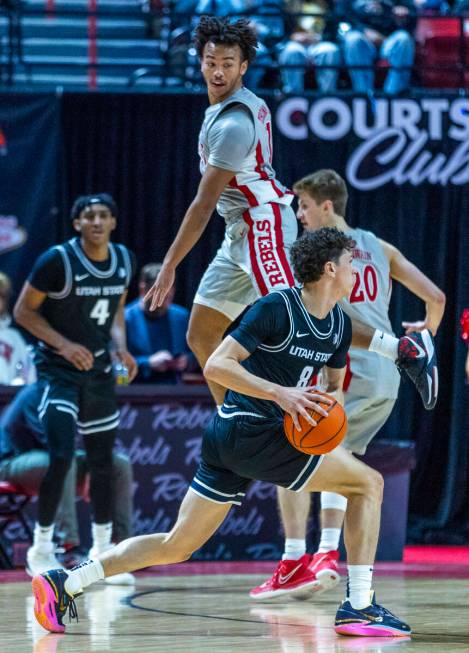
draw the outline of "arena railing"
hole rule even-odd
[[[155,53],[155,62],[144,66],[138,63],[126,62],[100,62],[97,52],[97,41],[99,37],[99,18],[122,17],[123,13],[100,6],[96,0],[90,0],[87,8],[80,9],[76,7],[64,5],[51,9],[55,3],[45,1],[43,10],[26,5],[17,11],[0,8],[8,17],[7,53],[1,52],[1,81],[8,86],[13,86],[15,67],[18,63],[30,71],[32,64],[24,54],[22,44],[22,23],[27,16],[79,17],[88,19],[88,62],[88,88],[94,90],[98,88],[97,73],[114,68],[128,68],[127,88],[134,89],[141,78],[155,75],[159,80],[157,87],[167,89],[170,85],[177,91],[178,79],[183,90],[196,92],[202,89],[202,81],[198,71],[198,63],[194,48],[190,43],[190,33],[200,15],[176,12],[172,6],[146,13],[148,21],[160,21],[160,32],[158,36],[159,51]],[[465,26],[469,24],[469,14],[429,14],[417,16],[417,32],[422,21],[452,24],[452,36],[457,35],[457,58],[453,61],[430,62],[420,59],[410,68],[415,77],[425,79],[425,74],[449,73],[460,91],[464,93],[469,75],[468,43],[466,44]],[[302,18],[324,19],[324,14],[315,12],[293,13],[278,12],[271,9],[262,13],[249,13],[236,15],[260,21],[284,20],[293,23]],[[274,64],[254,63],[252,67],[274,72],[273,90],[281,90],[280,72],[281,68],[304,69],[304,65],[282,65],[274,60]],[[337,68],[344,72],[353,69],[372,69],[385,72],[392,68],[389,63],[377,60],[372,66],[364,65],[348,66],[344,64],[336,66],[324,66]],[[182,53],[187,46],[187,58],[175,64],[171,61],[174,47],[179,45]],[[68,60],[59,63],[65,69],[84,67],[82,62]],[[135,9],[126,11],[125,16],[131,18],[146,16],[136,4]],[[49,62],[44,58],[43,66],[58,64],[55,58]],[[34,80],[29,71],[30,82],[34,85]],[[287,40],[287,35],[278,42]]]

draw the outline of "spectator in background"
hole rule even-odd
[[[388,73],[384,85],[384,92],[395,95],[409,88],[412,65],[414,61],[415,46],[412,34],[416,25],[416,8],[413,0],[346,0],[340,3],[344,18],[352,27],[343,31],[343,54],[346,65],[350,67],[349,71],[354,91],[364,93],[372,92],[374,85],[374,62],[379,57],[388,61],[391,68]],[[369,66],[369,69],[354,69],[353,66]]]
[[[304,89],[304,74],[307,66],[315,65],[315,75],[319,90],[323,92],[330,92],[336,90],[341,58],[340,48],[335,43],[337,28],[337,21],[334,11],[334,6],[332,0],[318,0],[318,2],[289,2],[288,7],[290,11],[297,13],[308,13],[316,15],[303,16],[298,19],[297,26],[291,34],[288,41],[280,46],[279,63],[286,67],[281,69],[281,74],[283,89],[285,93],[302,93]],[[291,69],[287,66],[298,66]]]
[[[34,383],[20,390],[14,399],[5,409],[0,418],[0,480],[9,482],[19,486],[29,494],[38,494],[42,480],[49,466],[49,455],[44,427],[38,415],[38,405],[41,399],[41,392],[38,384]],[[84,450],[77,450],[72,464],[66,477],[61,500],[58,508],[55,529],[57,538],[65,544],[72,557],[76,557],[80,542],[75,502],[77,495],[89,502],[89,475]],[[131,536],[132,501],[133,480],[132,467],[129,458],[121,453],[113,452],[112,467],[112,505],[113,539],[118,542]],[[130,574],[126,574],[114,584],[129,584],[134,580]]]
[[[461,336],[464,341],[468,346],[465,365],[466,381],[469,385],[469,309],[465,309],[462,314],[460,319],[461,331]]]
[[[9,312],[9,304],[11,296],[11,282],[8,276],[4,273],[0,273],[0,384],[7,385],[21,385],[25,383],[32,383],[35,379],[35,370],[30,356],[28,347],[23,337],[18,329],[11,327],[11,316]]]
[[[137,361],[139,369],[136,382],[175,383],[180,379],[180,374],[195,365],[194,359],[188,347],[186,340],[189,318],[189,312],[186,308],[172,303],[175,295],[175,286],[169,292],[162,306],[150,312],[148,302],[144,303],[143,299],[155,280],[161,268],[161,263],[151,263],[144,266],[140,272],[139,285],[139,297],[125,308],[125,314],[128,348]]]

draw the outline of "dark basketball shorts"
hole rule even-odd
[[[115,382],[112,372],[95,371],[83,372],[73,370],[50,364],[40,364],[38,368],[38,381],[41,392],[41,397],[38,409],[39,416],[42,420],[47,410],[55,409],[65,414],[71,415],[76,423],[78,433],[82,435],[89,435],[118,428],[119,420],[119,412],[115,392]]]
[[[235,414],[228,417],[215,416],[207,428],[203,436],[201,461],[190,487],[193,492],[216,503],[231,503],[240,505],[250,483],[254,480],[264,481],[295,491],[301,491],[318,468],[324,456],[304,454],[292,447],[284,435],[282,422],[275,422],[257,417]]]

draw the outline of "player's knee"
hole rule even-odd
[[[181,537],[180,533],[173,529],[170,533],[167,533],[164,542],[166,548],[168,553],[166,557],[168,558],[168,562],[183,562],[189,560],[194,552],[200,547],[200,545],[192,544],[190,538]]]
[[[369,468],[364,480],[365,480],[365,492],[368,497],[375,499],[378,503],[382,503],[384,485],[384,481],[383,477],[380,473],[373,469]]]
[[[211,354],[216,348],[220,342],[220,338],[206,331],[205,332],[196,325],[189,327],[187,334],[187,341],[189,347],[196,357],[200,365],[203,366]]]

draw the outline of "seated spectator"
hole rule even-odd
[[[30,356],[28,347],[23,337],[18,329],[11,327],[11,316],[9,312],[9,304],[11,296],[11,282],[8,276],[4,273],[0,273],[0,384],[7,385],[20,385],[34,381],[36,376],[35,370]]]
[[[460,319],[461,331],[461,336],[464,341],[468,346],[465,364],[466,382],[469,385],[469,309],[465,309],[462,314]]]
[[[19,486],[29,494],[37,494],[43,478],[49,466],[49,457],[44,429],[38,414],[38,406],[41,400],[41,393],[38,385],[34,383],[21,389],[13,400],[5,409],[0,418],[0,481],[7,481]],[[60,540],[70,552],[71,558],[76,560],[76,549],[80,548],[79,533],[75,502],[77,496],[89,501],[89,475],[84,451],[77,450],[75,459],[67,475],[56,521],[56,538]],[[113,498],[113,541],[121,541],[131,536],[132,501],[133,481],[131,464],[128,457],[121,453],[113,452],[112,486]],[[130,574],[121,575],[116,584],[130,584],[134,580]]]
[[[174,383],[179,381],[182,372],[195,367],[195,360],[188,347],[186,340],[186,335],[189,319],[189,312],[186,308],[172,303],[175,292],[175,286],[167,295],[162,306],[150,312],[148,303],[144,302],[144,297],[154,282],[161,268],[161,263],[149,263],[142,268],[139,281],[139,297],[125,308],[125,316],[128,348],[138,363],[138,374],[135,382]]]
[[[415,0],[415,4],[418,14],[424,14],[445,15],[450,13],[451,9],[450,5],[446,1],[442,0]]]
[[[337,25],[332,0],[320,1],[318,2],[307,2],[295,3],[294,9],[298,13],[311,13],[311,16],[302,16],[299,20],[296,28],[290,36],[288,41],[280,46],[279,63],[286,67],[281,69],[283,89],[285,93],[302,93],[304,89],[304,73],[307,65],[314,66],[316,79],[319,90],[323,92],[330,92],[336,90],[341,60],[340,48],[335,44]],[[287,66],[298,66],[292,69]],[[317,15],[323,13],[323,17]]]
[[[353,88],[356,92],[367,93],[374,89],[374,62],[379,57],[388,61],[390,68],[384,84],[384,92],[395,95],[409,88],[411,71],[414,60],[415,46],[412,34],[416,25],[416,8],[413,0],[346,0],[342,5],[345,19],[351,24],[351,28],[343,31],[343,54],[346,65],[348,66]],[[353,68],[355,66],[369,66],[368,69]]]

